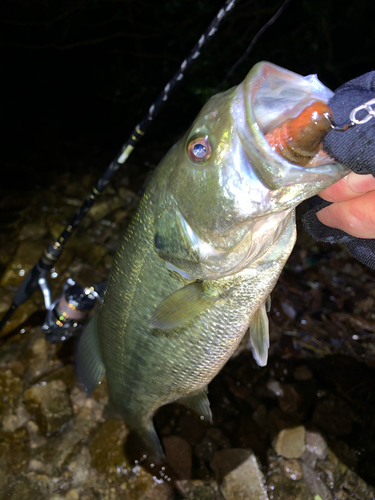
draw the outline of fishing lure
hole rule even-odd
[[[319,151],[321,147],[321,143],[324,138],[331,129],[332,112],[326,104],[320,101],[316,101],[303,109],[300,114],[294,118],[286,120],[264,135],[267,141],[273,150],[285,159],[294,164],[302,166],[306,166]]]

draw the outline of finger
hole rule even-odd
[[[348,200],[359,196],[372,190],[375,190],[375,177],[370,174],[364,175],[360,175],[353,172],[350,172],[347,176],[320,193],[318,195],[327,201],[334,202],[338,202]]]
[[[368,239],[375,238],[375,190],[347,201],[338,202],[326,207],[317,213],[318,219],[324,224],[330,227],[340,229],[356,237]]]

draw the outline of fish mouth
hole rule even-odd
[[[326,103],[334,93],[319,81],[316,75],[302,76],[270,63],[266,62],[260,62],[254,66],[239,89],[245,106],[245,120],[246,126],[241,127],[239,134],[243,145],[254,172],[265,187],[272,190],[301,183],[309,183],[313,182],[325,187],[340,179],[349,172],[347,168],[325,155],[320,155],[317,161],[304,167],[290,162],[283,158],[272,149],[265,138],[265,134],[289,118],[294,118],[304,109],[315,101]]]

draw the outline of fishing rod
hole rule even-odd
[[[182,80],[186,72],[200,55],[203,47],[207,44],[216,32],[229,12],[233,9],[238,0],[226,0],[224,4],[181,65],[177,71],[151,106],[142,121],[137,124],[118,154],[94,187],[74,216],[58,238],[47,247],[39,260],[26,276],[16,292],[11,306],[0,321],[0,332],[10,319],[16,309],[28,299],[39,287],[42,291],[45,305],[48,312],[46,321],[42,328],[47,332],[48,341],[57,341],[54,331],[65,330],[64,341],[71,327],[76,328],[87,313],[95,305],[95,300],[105,287],[103,283],[84,288],[79,286],[72,280],[65,285],[63,291],[55,301],[52,300],[52,291],[48,279],[48,274],[59,258],[66,243],[83,218],[103,191],[114,174],[126,161],[136,145],[144,135],[153,120],[165,105],[171,94]],[[75,287],[72,294],[70,288]]]

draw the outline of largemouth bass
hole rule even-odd
[[[146,445],[150,455],[156,461],[164,461],[163,451],[151,420],[159,407],[177,400],[211,421],[211,414],[207,393],[207,385],[232,355],[249,327],[254,357],[260,365],[266,364],[268,347],[267,300],[295,243],[295,206],[347,174],[346,168],[334,162],[310,168],[296,165],[281,157],[267,142],[265,134],[289,118],[294,117],[314,101],[327,102],[332,93],[313,76],[303,77],[266,62],[256,64],[241,85],[210,98],[185,136],[169,151],[156,170],[141,200],[139,208],[124,237],[116,256],[103,305],[84,332],[78,347],[78,367],[79,375],[88,392],[92,392],[106,374],[110,399],[130,429],[136,430]]]

